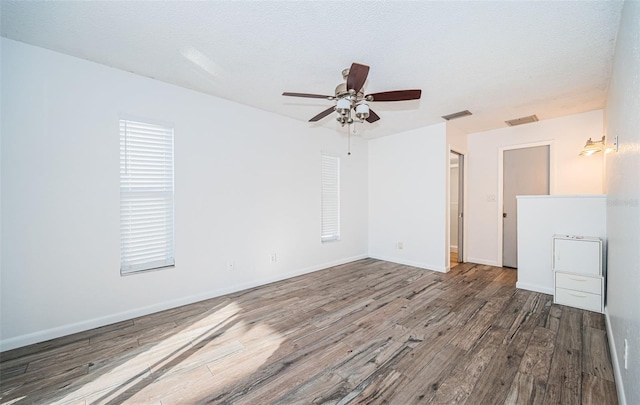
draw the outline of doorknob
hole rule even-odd
[[[503,218],[507,218],[507,213],[503,213]]]

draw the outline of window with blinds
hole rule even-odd
[[[324,242],[338,240],[340,239],[340,158],[328,155],[322,154],[321,161],[321,240]]]
[[[153,124],[124,120],[120,120],[120,233],[121,271],[122,275],[174,265],[174,203],[173,128]]]

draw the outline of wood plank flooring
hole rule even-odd
[[[456,252],[450,252],[450,268],[452,268],[458,265],[458,253]]]
[[[237,404],[561,404],[618,404],[603,315],[552,304],[552,296],[515,289],[515,270],[463,263],[444,274],[366,258],[349,264],[18,349],[0,353],[0,404],[189,404],[204,403]]]

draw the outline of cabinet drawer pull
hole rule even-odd
[[[569,276],[568,278],[575,281],[579,281],[583,282],[588,280],[585,278],[577,277],[573,276]]]
[[[578,293],[572,292],[568,292],[568,294],[569,294],[576,297],[583,298],[587,297],[586,295]]]

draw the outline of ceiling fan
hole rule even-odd
[[[400,101],[420,99],[421,95],[421,89],[405,90],[398,90],[367,94],[365,95],[362,88],[367,78],[369,70],[369,66],[356,63],[352,63],[351,67],[343,70],[342,75],[345,82],[340,84],[336,87],[334,96],[303,93],[284,92],[283,96],[310,98],[318,98],[330,100],[336,100],[336,104],[311,118],[308,122],[316,122],[332,113],[335,110],[338,114],[337,121],[343,125],[353,123],[352,110],[356,118],[360,122],[366,121],[370,123],[377,122],[380,118],[374,111],[369,108],[368,103],[373,102],[379,102]]]

